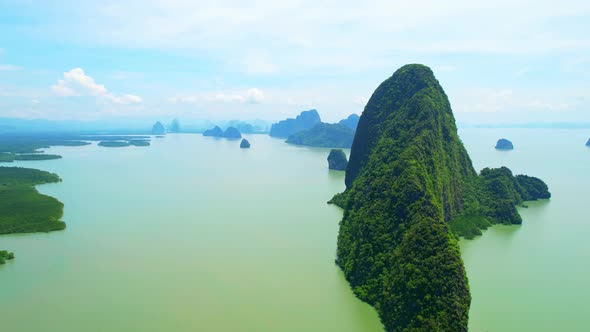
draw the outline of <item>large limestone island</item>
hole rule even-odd
[[[321,121],[320,117],[317,110],[313,109],[308,111],[304,111],[294,119],[290,118],[279,122],[272,125],[269,134],[271,137],[286,138],[295,133],[301,131],[309,129]]]
[[[340,224],[337,249],[337,264],[341,267],[355,294],[375,307],[387,331],[467,331],[469,310],[471,299],[467,280],[457,241],[459,236],[479,234],[480,230],[494,223],[520,223],[521,219],[515,206],[523,201],[550,197],[547,187],[540,179],[526,176],[514,177],[508,168],[483,170],[479,176],[475,171],[468,154],[458,136],[455,121],[448,98],[430,68],[422,65],[408,65],[399,69],[376,89],[362,113],[354,140],[345,177],[346,190],[330,201],[344,208],[344,216]]]
[[[494,149],[501,150],[510,150],[514,149],[513,143],[506,139],[502,138],[497,141],[497,143]]]
[[[162,123],[158,121],[153,126],[151,131],[153,135],[162,135],[166,134],[166,129]]]
[[[332,149],[329,154],[327,159],[328,163],[329,169],[334,170],[345,171],[348,163],[346,156],[346,155],[343,150],[339,149]]]

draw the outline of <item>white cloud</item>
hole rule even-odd
[[[260,104],[265,100],[265,96],[262,90],[255,88],[251,88],[244,92],[221,92],[213,93],[205,92],[197,94],[179,96],[168,98],[169,103],[180,104],[214,103],[222,102],[225,103],[239,103]]]
[[[76,68],[64,73],[63,78],[59,80],[56,84],[51,87],[52,91],[57,95],[62,97],[79,96],[94,96],[111,102],[117,104],[133,104],[142,102],[142,98],[136,95],[126,94],[119,96],[114,95],[108,92],[107,88],[103,85],[97,84],[92,77],[86,75],[82,68]]]
[[[14,65],[4,64],[0,64],[0,71],[19,71],[23,69],[22,67]]]
[[[353,103],[357,105],[362,106],[364,107],[367,103],[368,102],[368,98],[364,97],[358,97],[353,100]]]
[[[247,95],[245,99],[246,102],[256,104],[263,102],[265,97],[262,91],[256,88],[251,88],[247,90]]]

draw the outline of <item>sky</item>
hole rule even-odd
[[[431,67],[448,95],[458,122],[472,124],[550,122],[590,123],[590,1],[564,0],[559,2],[539,0],[449,1],[307,1],[277,0],[241,1],[136,0],[118,1],[0,0],[0,117],[61,120],[145,119],[262,119],[273,121],[293,116],[304,110],[316,108],[326,122],[334,122],[352,113],[360,114],[373,91],[398,68],[408,63],[421,63]]]

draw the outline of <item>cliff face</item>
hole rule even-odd
[[[290,118],[279,122],[272,125],[269,135],[273,137],[279,137],[286,138],[295,133],[301,131],[309,129],[321,121],[320,117],[316,109],[311,110],[303,112],[294,119]]]
[[[467,331],[468,315],[471,298],[466,277],[457,242],[458,236],[473,236],[492,223],[518,223],[522,221],[514,205],[523,201],[551,197],[546,184],[537,178],[513,175],[507,168],[485,170],[478,176],[464,147],[458,136],[454,118],[447,96],[429,68],[422,65],[407,65],[398,70],[377,88],[361,115],[354,140],[346,173],[346,191],[335,196],[332,202],[345,209],[338,238],[337,261],[357,296],[376,307],[387,331]]]

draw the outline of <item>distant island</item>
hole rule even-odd
[[[320,117],[316,109],[301,112],[296,118],[290,118],[279,122],[272,125],[269,133],[270,137],[286,138],[295,133],[305,130],[309,129],[321,121]]]
[[[107,147],[125,147],[130,146],[130,143],[127,141],[102,141],[98,143],[98,146]]]
[[[233,139],[238,139],[242,137],[242,136],[239,130],[233,127],[228,127],[224,132],[219,126],[215,126],[214,128],[207,130],[203,132],[203,136],[215,137]]]
[[[289,136],[286,142],[292,144],[320,147],[341,148],[349,148],[351,147],[355,131],[346,125],[340,124],[330,124],[319,122],[311,128],[307,130],[300,131]]]
[[[247,139],[242,139],[242,141],[240,143],[240,148],[246,149],[251,147],[251,145]]]
[[[207,130],[204,131],[202,135],[204,136],[215,137],[223,137],[224,132],[223,131],[219,126],[215,126],[214,128]]]
[[[344,216],[340,224],[337,248],[337,262],[356,295],[376,308],[387,331],[467,331],[471,297],[457,239],[461,236],[470,237],[481,233],[481,229],[495,223],[519,224],[522,220],[515,206],[523,201],[547,198],[551,196],[545,183],[537,178],[525,176],[513,176],[508,168],[485,169],[478,175],[473,168],[471,160],[458,135],[454,117],[448,98],[430,68],[422,65],[407,65],[399,69],[376,89],[362,114],[353,143],[345,176],[346,190],[330,201],[344,209]]]
[[[169,132],[174,133],[178,133],[181,131],[180,122],[178,119],[173,119],[169,127]]]
[[[345,119],[339,121],[339,123],[348,127],[354,131],[356,131],[359,121],[360,118],[359,115],[355,114],[351,114],[350,116]]]
[[[586,144],[586,146],[590,147],[590,139],[589,139]]]
[[[348,163],[346,156],[346,155],[343,150],[339,149],[332,149],[329,154],[327,159],[329,167],[329,169],[334,170],[345,171]]]
[[[232,139],[238,139],[242,138],[242,136],[239,130],[233,127],[228,127],[223,134],[224,139],[225,138]]]
[[[153,126],[151,132],[154,135],[165,135],[166,133],[166,129],[162,123],[158,121]]]
[[[502,138],[503,139],[499,139],[495,147],[495,149],[500,150],[510,150],[514,149],[512,142],[506,139]]]
[[[0,162],[8,162],[28,160],[47,160],[58,159],[63,158],[59,155],[51,154],[18,154],[2,152],[0,155]]]

